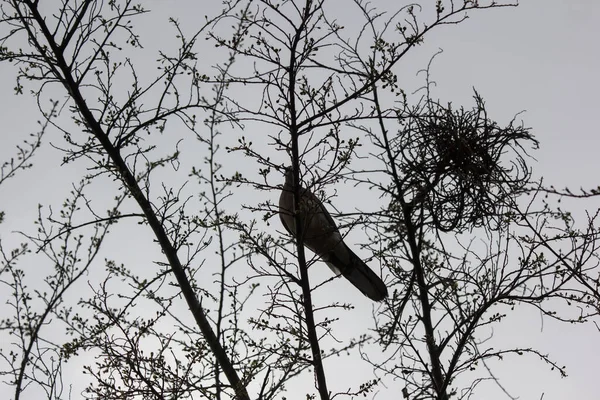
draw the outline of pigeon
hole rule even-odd
[[[342,275],[347,279],[366,296],[374,301],[381,301],[387,297],[388,293],[386,285],[345,243],[335,222],[320,200],[308,189],[301,187],[299,189],[300,196],[298,209],[304,225],[303,233],[304,237],[303,244],[325,262],[336,275]],[[296,238],[296,232],[294,198],[294,181],[292,169],[286,167],[285,180],[279,200],[279,214],[282,224],[289,234]]]

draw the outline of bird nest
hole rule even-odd
[[[420,210],[426,221],[443,231],[460,231],[477,226],[498,227],[506,210],[512,203],[516,195],[522,192],[531,178],[531,171],[526,162],[528,158],[526,147],[536,148],[538,144],[528,129],[516,124],[514,118],[505,128],[488,118],[483,99],[475,92],[476,107],[467,111],[463,108],[453,110],[450,104],[446,106],[428,99],[409,114],[400,117],[401,128],[395,142],[396,149],[401,153],[398,166],[403,175],[403,190],[405,197],[411,198],[412,210]]]

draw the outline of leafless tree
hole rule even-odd
[[[578,227],[569,213],[540,198],[549,190],[532,180],[528,152],[538,144],[530,131],[515,120],[503,127],[489,116],[482,97],[475,92],[473,108],[455,107],[434,98],[428,66],[423,90],[407,95],[394,72],[407,53],[423,43],[431,30],[461,23],[470,13],[511,5],[472,1],[432,1],[429,6],[409,5],[387,10],[360,0],[350,1],[348,11],[363,22],[346,30],[329,1],[226,1],[192,31],[176,19],[169,19],[174,46],[157,49],[155,68],[147,68],[148,50],[139,28],[148,11],[130,1],[78,0],[43,4],[36,0],[6,0],[2,6],[0,60],[13,64],[17,73],[16,94],[33,93],[43,119],[43,131],[61,155],[65,169],[74,164],[83,172],[56,216],[51,203],[38,209],[35,234],[24,228],[20,234],[27,243],[11,251],[4,249],[0,281],[7,290],[7,317],[0,321],[3,336],[1,372],[17,398],[42,391],[48,399],[72,398],[63,370],[66,360],[82,360],[87,385],[82,397],[111,399],[134,398],[278,399],[306,371],[313,371],[319,399],[372,395],[388,377],[403,383],[387,389],[408,399],[468,398],[482,378],[471,371],[490,373],[485,360],[523,353],[535,355],[563,374],[563,368],[533,347],[499,349],[486,345],[485,334],[515,307],[534,306],[549,318],[581,323],[598,315],[597,214],[591,211],[584,227]],[[311,267],[320,261],[304,251],[301,223],[294,247],[273,219],[279,210],[269,201],[235,201],[253,188],[266,195],[280,189],[283,167],[291,165],[297,183],[302,181],[333,210],[333,183],[377,190],[381,200],[366,211],[345,209],[338,217],[344,233],[363,231],[363,252],[370,252],[391,290],[389,298],[373,308],[373,324],[352,337],[339,339],[339,321],[352,307],[350,299],[325,303],[314,296],[335,278],[315,283]],[[378,374],[342,388],[328,386],[333,372],[326,369],[324,359],[356,353]],[[135,265],[110,249],[107,240],[127,236],[149,241]],[[29,164],[31,155],[41,145],[41,133],[21,148],[18,160],[3,164],[1,182]],[[212,45],[223,58],[209,61],[199,55]],[[576,306],[573,313],[552,311],[561,300]],[[255,168],[241,171],[233,161],[242,158]],[[44,275],[31,272],[32,263],[44,266]],[[312,388],[305,387],[306,397],[317,397]]]

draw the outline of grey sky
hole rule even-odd
[[[422,76],[415,75],[439,48],[444,50],[433,63],[432,74],[436,83],[435,96],[458,105],[472,106],[473,86],[484,98],[492,118],[506,124],[517,112],[526,126],[532,127],[541,148],[535,152],[534,176],[544,176],[545,182],[561,188],[567,185],[574,189],[598,186],[598,154],[600,142],[597,125],[600,85],[598,74],[600,70],[600,2],[588,0],[524,0],[519,7],[475,12],[461,25],[438,28],[409,56],[401,67],[400,85],[411,91],[422,85]],[[600,353],[600,332],[591,324],[580,326],[561,324],[545,319],[534,309],[516,311],[494,330],[493,343],[504,345],[536,346],[544,353],[549,353],[558,364],[567,366],[568,377],[563,379],[532,357],[508,357],[502,362],[489,363],[508,392],[522,399],[560,400],[566,399],[597,400],[598,359]],[[38,202],[59,207],[70,186],[82,173],[76,166],[60,167],[61,153],[46,145],[34,161],[35,167],[0,186],[0,209],[7,213],[6,221],[0,225],[0,238],[9,242],[17,240],[12,231],[32,230]],[[35,104],[29,96],[13,96],[14,72],[6,62],[0,65],[0,90],[3,106],[0,111],[3,127],[0,136],[0,161],[12,156],[13,148],[29,133],[37,130]],[[170,30],[155,30],[153,23],[166,28],[166,16],[173,16],[188,28],[205,13],[203,2],[154,0],[142,2],[157,12],[144,17],[149,22],[140,30],[150,35],[143,57],[154,61],[153,49],[163,47],[174,33]],[[129,243],[124,248],[118,236],[109,241],[122,261],[142,270],[161,255],[154,248],[150,257],[146,253],[151,234],[133,226],[126,236]],[[356,368],[343,358],[326,361],[326,368],[331,378],[330,389],[342,392],[353,380],[353,376],[368,376],[372,369],[356,360]],[[347,329],[371,323],[372,302],[357,297],[354,311],[340,314],[339,326]],[[338,297],[347,301],[356,294],[348,284],[337,279],[319,300]],[[473,398],[490,400],[506,398],[494,383],[488,382],[479,387]],[[400,387],[392,380],[387,380],[375,399],[379,400],[398,399]],[[256,203],[268,194],[246,192],[235,202]],[[309,374],[288,387],[288,398],[294,399],[294,385],[313,385],[313,376]],[[316,281],[328,279],[330,271],[324,266],[320,271],[310,270]],[[68,379],[78,380],[79,365],[69,365]],[[61,135],[54,131],[47,135],[45,142],[60,143]],[[272,235],[283,229],[272,220]],[[112,194],[99,191],[98,195],[109,199]],[[598,202],[588,203],[593,210],[598,208]],[[274,192],[268,195],[273,200],[279,195]],[[183,171],[180,178],[185,179],[188,171]],[[212,60],[211,54],[206,53],[206,61]],[[143,262],[139,257],[140,253],[147,256]]]

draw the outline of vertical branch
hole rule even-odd
[[[445,388],[444,377],[441,366],[440,353],[437,348],[434,335],[435,331],[433,325],[431,313],[431,304],[429,299],[428,288],[425,278],[425,274],[421,260],[422,225],[415,224],[411,216],[412,207],[405,199],[402,191],[402,187],[388,135],[388,132],[385,126],[378,94],[377,86],[373,83],[372,87],[373,97],[379,126],[382,134],[388,163],[396,191],[396,199],[401,207],[406,228],[406,240],[408,243],[410,251],[410,260],[413,267],[413,272],[418,288],[418,296],[422,312],[422,321],[425,332],[427,348],[431,364],[431,376],[433,385],[437,395],[438,400],[448,400]]]
[[[222,212],[220,206],[222,189],[217,188],[216,175],[221,166],[216,163],[215,156],[218,146],[215,142],[215,139],[218,134],[217,129],[218,119],[216,109],[211,114],[210,120],[207,124],[210,131],[210,137],[208,141],[209,153],[208,159],[210,195],[209,202],[213,205],[214,222],[217,235],[220,268],[219,277],[219,286],[218,303],[216,325],[216,338],[221,344],[222,340],[222,331],[223,313],[225,293],[225,282],[226,278],[227,262],[225,258],[225,249],[223,227]],[[216,399],[221,399],[221,388],[220,363],[215,359],[214,369],[215,393]],[[225,84],[221,83],[216,90],[215,101],[215,105],[220,104],[225,88]],[[233,62],[233,57],[223,73],[225,74]]]
[[[297,250],[299,267],[301,275],[301,284],[303,296],[303,305],[305,313],[308,337],[310,342],[317,384],[321,400],[329,400],[329,395],[322,358],[313,311],[310,283],[304,249],[303,232],[304,224],[301,214],[296,212],[294,216],[296,226]],[[290,50],[290,58],[288,67],[289,83],[289,93],[290,131],[292,147],[292,165],[294,180],[294,210],[298,210],[300,195],[300,175],[299,170],[300,158],[298,141],[299,137],[298,117],[296,103],[296,83],[298,68],[296,61],[298,45],[311,14],[312,0],[306,0],[300,24],[296,30]]]
[[[224,304],[226,293],[226,271],[229,265],[225,257],[226,249],[223,226],[223,214],[220,204],[223,199],[221,196],[224,188],[217,188],[217,184],[216,177],[221,165],[216,162],[215,157],[217,151],[219,147],[215,140],[218,135],[217,126],[221,121],[217,107],[223,103],[227,87],[226,78],[236,59],[236,51],[232,50],[228,59],[225,65],[221,70],[220,76],[215,87],[214,107],[206,124],[209,129],[210,134],[210,138],[206,140],[198,136],[199,140],[206,142],[209,148],[209,154],[207,161],[209,168],[209,177],[207,180],[210,187],[210,197],[207,196],[208,201],[212,204],[215,224],[215,228],[217,232],[218,247],[220,267],[219,280],[219,288],[218,303],[216,325],[216,338],[221,343],[223,338],[222,335],[222,325],[225,317]],[[217,359],[214,365],[215,373],[214,380],[215,378],[216,399],[221,399],[220,364]],[[239,23],[234,37],[233,44],[234,50],[241,43],[243,36],[242,32],[243,24]],[[242,14],[241,21],[245,19],[250,3],[248,3]],[[235,329],[238,328],[236,324]]]

